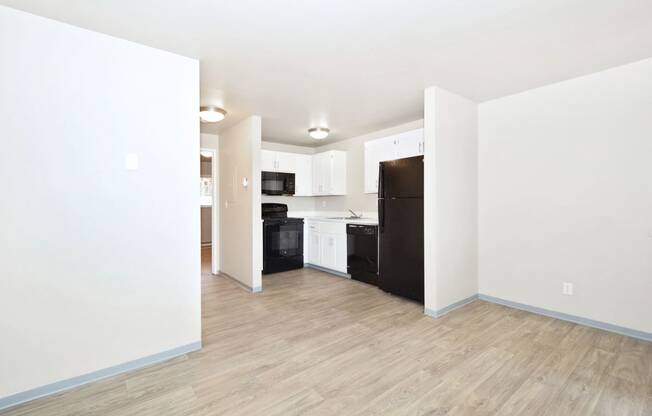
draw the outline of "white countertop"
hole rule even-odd
[[[324,216],[303,216],[299,218],[303,218],[307,221],[332,222],[350,224],[377,225],[379,224],[377,218],[365,217],[357,219],[339,218],[330,217]],[[293,217],[297,217],[298,216],[290,215]]]

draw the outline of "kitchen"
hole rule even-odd
[[[318,147],[296,146],[263,141],[261,154],[262,214],[264,220],[263,245],[263,275],[306,267],[380,287],[387,292],[423,303],[423,120],[419,120],[387,129]]]

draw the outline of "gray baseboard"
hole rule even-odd
[[[652,342],[652,333],[632,329],[616,325],[581,317],[541,308],[520,303],[502,299],[487,295],[479,294],[478,297],[481,300],[521,310],[582,325],[599,329],[647,341]]]
[[[132,371],[168,360],[201,349],[201,341],[175,348],[125,363],[114,366],[83,375],[60,381],[26,391],[14,394],[0,399],[0,411],[15,406],[40,398],[71,389],[93,382],[127,372]]]
[[[304,267],[311,268],[328,273],[333,274],[340,277],[349,278],[350,280],[351,276],[348,274],[337,271],[319,266],[307,263],[306,264],[305,262]]]
[[[424,313],[428,316],[438,318],[454,310],[462,307],[468,304],[473,302],[478,299],[478,295],[476,294],[464,299],[463,299],[448,306],[440,309],[439,310],[435,310],[427,308],[424,309]]]
[[[525,311],[590,327],[650,342],[652,342],[652,333],[641,331],[607,323],[564,313],[524,304],[503,299],[487,295],[478,294],[462,300],[439,310],[424,308],[424,314],[431,317],[436,318],[440,317],[456,309],[464,306],[476,300],[480,300]]]
[[[239,280],[232,276],[220,270],[219,275],[227,278],[232,281],[238,285],[242,288],[252,293],[257,293],[262,292],[262,287],[260,286],[253,287],[253,288],[248,285],[245,284]]]

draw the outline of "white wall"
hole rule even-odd
[[[480,293],[652,333],[652,316],[650,305],[652,290],[652,79],[652,58],[639,62],[481,104],[480,109],[480,252]],[[564,281],[574,283],[575,296],[563,296],[561,288]]]
[[[247,287],[256,291],[261,289],[262,253],[261,194],[260,181],[261,118],[257,116],[252,116],[223,132],[219,137],[221,221],[221,270]],[[243,178],[247,178],[248,186],[243,186]]]
[[[266,195],[262,195],[261,202],[266,203],[281,203],[287,205],[290,212],[315,212],[315,197],[305,197],[286,196]]]
[[[478,118],[477,106],[474,102],[437,87],[425,89],[424,106],[425,170],[424,197],[425,263],[425,306],[429,313],[436,312],[476,294],[478,290],[477,265],[477,149]]]
[[[199,67],[197,61],[9,9],[0,6],[0,190],[0,335],[0,398],[201,341],[199,226],[199,124],[197,114],[199,103]],[[139,155],[140,170],[126,172],[124,164],[127,152]]]

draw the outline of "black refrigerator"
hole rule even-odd
[[[423,175],[424,169],[423,156],[380,162],[378,188],[379,244],[379,287],[387,292],[424,303],[424,234]]]

